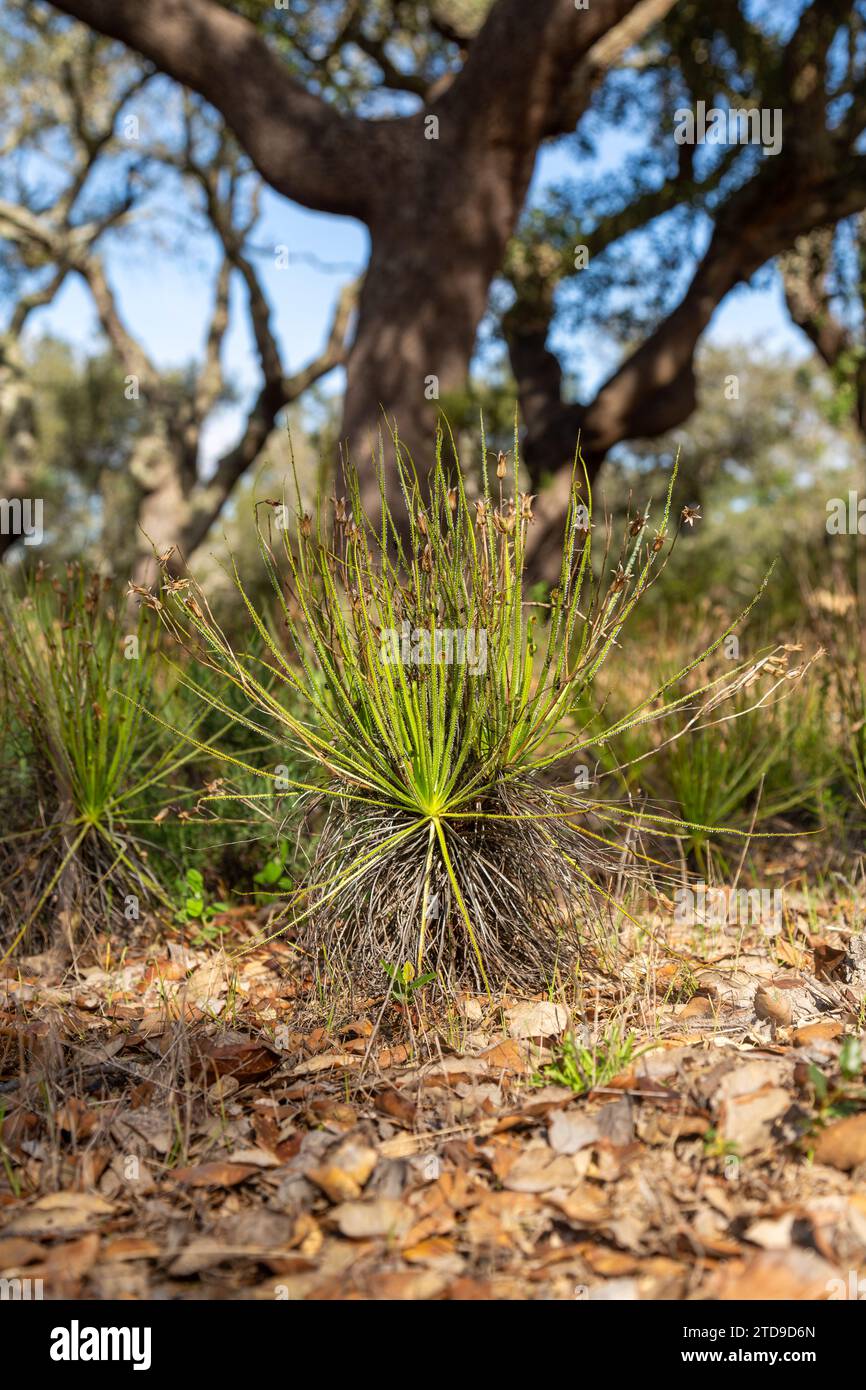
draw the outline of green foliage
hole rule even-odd
[[[856,1035],[847,1035],[844,1039],[840,1052],[839,1061],[840,1070],[845,1080],[850,1081],[860,1080],[863,1072],[863,1057],[861,1039]]]
[[[103,918],[122,913],[124,893],[158,906],[167,897],[149,865],[145,832],[172,776],[191,756],[178,738],[168,739],[143,713],[162,704],[155,683],[155,631],[142,618],[131,620],[107,580],[71,565],[63,582],[38,571],[20,592],[11,576],[0,576],[0,666],[6,702],[4,761],[15,770],[14,792],[3,811],[14,829],[6,842],[13,882],[27,906],[14,946],[54,895],[79,919],[85,904]],[[21,857],[38,853],[36,880],[25,879]]]
[[[285,909],[294,930],[360,970],[389,957],[414,959],[417,973],[430,966],[442,980],[548,979],[575,953],[578,924],[594,921],[610,896],[599,882],[620,864],[622,843],[616,832],[634,813],[550,787],[552,773],[589,744],[576,719],[627,618],[653,581],[670,519],[672,476],[657,533],[648,539],[642,524],[627,527],[613,581],[599,586],[591,565],[590,489],[576,461],[565,525],[559,581],[543,609],[529,599],[524,566],[533,500],[520,492],[516,446],[508,485],[503,454],[492,477],[483,443],[479,494],[470,501],[457,458],[446,464],[440,438],[426,489],[399,448],[397,465],[404,515],[396,517],[379,471],[381,518],[365,515],[357,472],[345,466],[345,497],[307,513],[296,488],[294,530],[259,531],[260,554],[278,600],[279,626],[273,630],[252,602],[237,568],[234,577],[263,652],[235,650],[192,581],[166,578],[158,604],[167,627],[182,646],[249,701],[256,713],[239,717],[225,696],[186,670],[180,680],[197,698],[266,740],[269,728],[310,770],[290,784],[325,817],[313,870]],[[702,660],[698,655],[607,728],[601,740],[668,715],[709,692],[718,699],[729,682],[725,675],[679,697],[670,693]],[[225,752],[228,768],[273,783],[274,772]],[[656,816],[653,828],[664,834],[681,824],[675,817]],[[272,791],[237,798],[265,806]],[[591,808],[606,834],[585,824]],[[455,657],[453,642],[462,633],[464,655]]]
[[[421,93],[456,67],[460,48],[479,31],[493,0],[403,0],[368,0],[360,11],[352,5],[311,3],[307,0],[277,7],[272,0],[220,0],[226,7],[252,21],[273,46],[291,73],[313,90],[322,93],[341,108],[363,113],[376,101],[375,110],[381,114],[390,93],[392,103],[406,92]]]
[[[866,1104],[866,1088],[863,1083],[863,1058],[860,1037],[848,1034],[843,1040],[839,1058],[839,1075],[828,1075],[813,1063],[809,1065],[807,1075],[814,1106],[814,1129],[818,1129],[835,1120],[861,1112]]]
[[[624,1033],[618,1022],[612,1022],[595,1044],[589,1047],[579,1043],[573,1033],[568,1032],[555,1050],[553,1059],[542,1068],[535,1081],[538,1085],[552,1084],[569,1087],[576,1095],[583,1095],[597,1087],[605,1086],[631,1063],[635,1055],[636,1038],[632,1032]]]
[[[284,840],[279,843],[276,851],[254,876],[254,882],[261,891],[258,895],[259,900],[269,904],[293,889],[294,884],[293,877],[286,870],[286,863],[288,856],[288,843]]]
[[[419,976],[415,976],[415,968],[412,963],[407,960],[401,968],[383,961],[382,968],[391,981],[389,995],[405,1006],[410,1003],[415,993],[436,979],[435,972],[427,972]]]
[[[732,828],[761,830],[788,813],[815,816],[827,778],[826,740],[820,724],[821,706],[807,682],[801,679],[806,669],[788,671],[782,649],[757,659],[754,675],[762,681],[736,690],[717,710],[685,710],[681,729],[673,733],[646,725],[635,727],[608,743],[601,742],[595,750],[604,776],[616,779],[650,810],[665,807],[683,823],[683,839],[703,872],[707,869],[706,846],[720,846]],[[627,708],[629,695],[617,701],[608,700],[601,711],[586,709],[586,731],[598,730],[601,736],[615,711]],[[650,665],[649,683],[661,681],[671,669],[671,656]],[[680,655],[694,647],[696,634],[687,629],[680,642]]]
[[[211,925],[214,917],[228,910],[228,904],[221,902],[210,902],[207,898],[203,873],[194,867],[188,867],[178,885],[178,892],[183,900],[182,905],[174,914],[174,921],[180,925],[186,925],[192,922],[199,923],[202,929],[198,935],[203,939],[213,939],[205,934],[208,930],[215,934],[217,929]]]

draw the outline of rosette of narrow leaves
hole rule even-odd
[[[61,912],[69,936],[90,927],[131,919],[168,901],[148,862],[148,828],[171,775],[191,757],[179,738],[168,742],[144,714],[159,706],[154,681],[156,655],[153,624],[129,621],[122,596],[101,576],[70,564],[61,580],[41,569],[20,584],[12,575],[0,578],[0,664],[6,721],[3,758],[15,789],[3,809],[6,831],[0,868],[0,894],[14,908],[16,934],[3,953],[8,955],[43,916],[55,920]]]
[[[490,470],[484,442],[477,495],[470,498],[456,456],[446,460],[440,434],[429,478],[423,485],[395,439],[402,509],[390,506],[380,459],[378,516],[365,515],[357,471],[347,462],[334,497],[305,512],[295,478],[292,505],[271,503],[258,527],[260,551],[275,593],[275,622],[256,609],[235,566],[234,578],[264,655],[235,650],[192,580],[167,578],[159,598],[164,620],[180,642],[244,693],[256,713],[243,721],[251,731],[274,740],[273,764],[256,768],[229,757],[226,762],[270,780],[285,748],[305,759],[310,774],[290,783],[299,800],[317,818],[318,838],[310,873],[285,906],[283,924],[304,944],[361,975],[381,978],[381,960],[434,972],[440,982],[490,988],[493,982],[541,986],[572,963],[582,935],[611,907],[610,876],[642,861],[624,832],[638,813],[574,788],[573,759],[600,738],[582,727],[580,712],[628,617],[664,564],[675,472],[652,536],[643,516],[630,519],[616,565],[605,553],[600,584],[592,558],[592,495],[579,458],[575,459],[557,583],[543,604],[532,597],[526,570],[534,499],[521,492],[517,440],[507,479],[504,456]],[[734,628],[732,623],[714,643],[603,733],[605,738],[720,695],[725,682],[719,679],[677,695],[674,688]],[[228,715],[229,705],[187,673],[182,679],[203,699]],[[681,824],[668,816],[642,817],[657,831],[676,833]]]

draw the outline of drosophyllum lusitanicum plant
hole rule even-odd
[[[520,492],[518,449],[489,463],[483,440],[474,498],[454,452],[439,433],[433,465],[425,482],[394,439],[403,509],[390,506],[379,461],[380,516],[364,515],[357,471],[346,461],[336,494],[305,511],[294,475],[293,500],[257,523],[260,552],[276,598],[273,617],[257,610],[235,565],[234,577],[257,639],[257,655],[234,649],[195,583],[166,576],[157,605],[177,640],[246,696],[255,712],[241,723],[272,745],[273,757],[256,765],[225,759],[264,780],[261,798],[240,794],[247,805],[273,806],[271,787],[288,750],[310,770],[290,786],[317,835],[309,871],[270,927],[361,981],[382,981],[382,962],[433,975],[444,988],[546,987],[574,968],[582,940],[619,910],[611,888],[650,862],[635,846],[634,828],[675,835],[687,828],[672,817],[648,814],[575,785],[574,766],[582,751],[642,722],[705,711],[756,677],[753,662],[679,695],[674,688],[724,641],[748,608],[704,651],[601,735],[584,731],[593,685],[632,610],[660,572],[677,532],[669,535],[675,469],[659,517],[630,517],[618,559],[606,554],[600,583],[592,565],[591,493],[579,455],[575,459],[557,583],[544,603],[530,600],[526,561],[534,499]],[[235,721],[236,711],[187,667],[183,679],[198,696]]]

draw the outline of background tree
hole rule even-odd
[[[214,104],[262,174],[276,190],[311,208],[360,218],[371,231],[371,249],[349,361],[343,428],[355,447],[365,450],[378,429],[380,405],[398,420],[401,433],[414,450],[429,449],[435,406],[434,393],[462,389],[490,288],[521,212],[542,141],[571,130],[588,105],[597,78],[674,0],[597,0],[586,10],[576,10],[572,0],[544,0],[536,5],[500,0],[493,7],[402,4],[367,7],[355,3],[275,10],[269,3],[223,6],[211,0],[159,0],[147,6],[77,2],[60,7],[128,44]]]
[[[110,45],[80,29],[61,28],[46,9],[28,16],[20,4],[5,10],[0,90],[0,287],[10,309],[0,332],[0,455],[3,465],[3,487],[6,497],[43,495],[50,481],[39,446],[33,389],[28,370],[25,337],[35,312],[52,301],[72,271],[74,260],[111,230],[121,228],[131,212],[137,162],[127,155],[110,187],[93,192],[94,172],[101,159],[109,164],[117,153],[115,127],[127,102],[143,88],[149,76],[144,64],[118,51],[109,70],[98,58]],[[0,555],[16,542],[14,534],[0,535]],[[83,85],[89,92],[86,112],[78,96]]]
[[[838,418],[847,417],[853,421],[866,442],[866,214],[857,217],[832,228],[823,228],[798,240],[780,261],[787,306],[793,321],[805,334],[815,349],[818,358],[828,370],[834,388],[833,411]]]
[[[649,39],[607,82],[596,100],[586,151],[595,153],[594,133],[614,124],[634,145],[618,176],[578,174],[550,190],[541,205],[526,216],[508,252],[500,317],[526,425],[525,455],[534,485],[572,453],[577,434],[591,474],[618,442],[657,436],[687,420],[699,400],[694,351],[716,308],[726,295],[799,240],[807,222],[812,229],[843,223],[864,204],[864,159],[860,150],[866,117],[864,5],[828,2],[805,5],[786,19],[728,0],[710,9],[681,0]],[[676,144],[671,135],[677,110],[694,110],[698,102],[725,110],[756,107],[781,113],[782,145],[774,157],[749,144]],[[550,342],[552,324],[613,337],[620,347],[620,363],[588,400],[575,399],[566,369]],[[540,551],[553,544],[563,487],[561,479],[541,497]]]
[[[564,398],[561,370],[546,346],[553,292],[567,271],[536,260],[515,291],[530,300],[531,314],[511,316],[507,331],[527,432],[527,459],[535,477],[560,472],[579,431],[591,470],[621,440],[654,436],[684,420],[695,405],[694,349],[722,298],[803,235],[856,214],[866,205],[866,158],[858,144],[866,122],[862,0],[815,0],[789,14],[735,0],[708,7],[695,0],[596,0],[584,10],[569,0],[496,0],[491,6],[397,3],[276,7],[261,0],[232,3],[198,0],[58,0],[59,7],[126,43],[215,105],[271,186],[306,206],[359,218],[370,228],[372,244],[348,375],[343,427],[354,447],[367,448],[381,403],[415,451],[429,447],[432,406],[424,391],[434,376],[442,393],[464,387],[478,328],[520,217],[540,146],[578,129],[578,151],[586,156],[602,129],[640,121],[642,153],[580,205],[580,235],[575,235],[575,201],[565,207],[571,272],[576,241],[621,268],[618,243],[646,284],[662,283],[615,372],[586,403]],[[771,158],[754,146],[676,145],[673,112],[698,101],[783,111],[783,149]],[[650,231],[667,256],[635,258],[627,238]],[[543,499],[545,511],[559,519],[561,487]]]
[[[97,353],[86,374],[89,387],[96,373],[106,388],[116,390],[130,422],[114,434],[112,450],[102,454],[103,433],[89,411],[84,416],[95,430],[90,442],[80,439],[78,487],[95,489],[106,526],[104,549],[118,569],[147,567],[151,544],[189,554],[199,546],[243,474],[254,463],[281,410],[344,358],[355,288],[343,292],[323,352],[299,372],[289,374],[272,328],[270,310],[248,245],[258,218],[261,183],[223,125],[194,96],[182,95],[176,117],[164,108],[145,139],[139,116],[123,115],[150,79],[149,68],[97,35],[38,7],[14,6],[7,13],[11,34],[3,123],[9,159],[0,178],[0,227],[6,295],[12,305],[0,355],[0,419],[4,429],[7,489],[20,495],[43,495],[48,481],[45,444],[38,437],[33,381],[28,378],[23,334],[33,312],[55,296],[69,275],[78,275],[90,295],[111,359]],[[144,237],[153,197],[170,169],[186,194],[172,216],[192,243],[209,234],[218,242],[212,305],[202,359],[181,372],[160,370],[121,311],[106,263],[105,247],[108,236]],[[221,359],[230,321],[231,276],[242,283],[260,370],[260,384],[232,447],[206,468],[202,434],[213,413],[233,395]]]

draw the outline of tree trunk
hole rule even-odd
[[[390,229],[375,238],[361,300],[358,332],[349,357],[342,434],[365,482],[365,502],[378,507],[378,491],[371,459],[378,454],[380,432],[384,443],[386,460],[394,453],[391,435],[395,430],[422,478],[427,474],[432,457],[436,422],[444,395],[466,386],[478,322],[484,313],[492,272],[473,251],[441,241],[435,232],[413,241]],[[389,501],[398,500],[400,493],[395,469],[387,467]]]
[[[347,384],[343,416],[343,438],[364,480],[364,502],[374,516],[379,508],[378,488],[370,460],[377,454],[381,431],[387,460],[394,453],[389,433],[395,429],[423,479],[432,461],[436,421],[445,395],[466,386],[479,323],[487,308],[490,285],[500,268],[526,196],[534,164],[535,145],[501,150],[495,158],[473,150],[473,140],[461,121],[450,121],[445,111],[435,140],[426,140],[423,115],[404,125],[397,167],[405,171],[399,186],[390,187],[384,178],[381,200],[370,219],[372,247],[360,300],[356,335],[347,363]],[[385,467],[389,500],[402,512],[399,482],[392,467]]]

